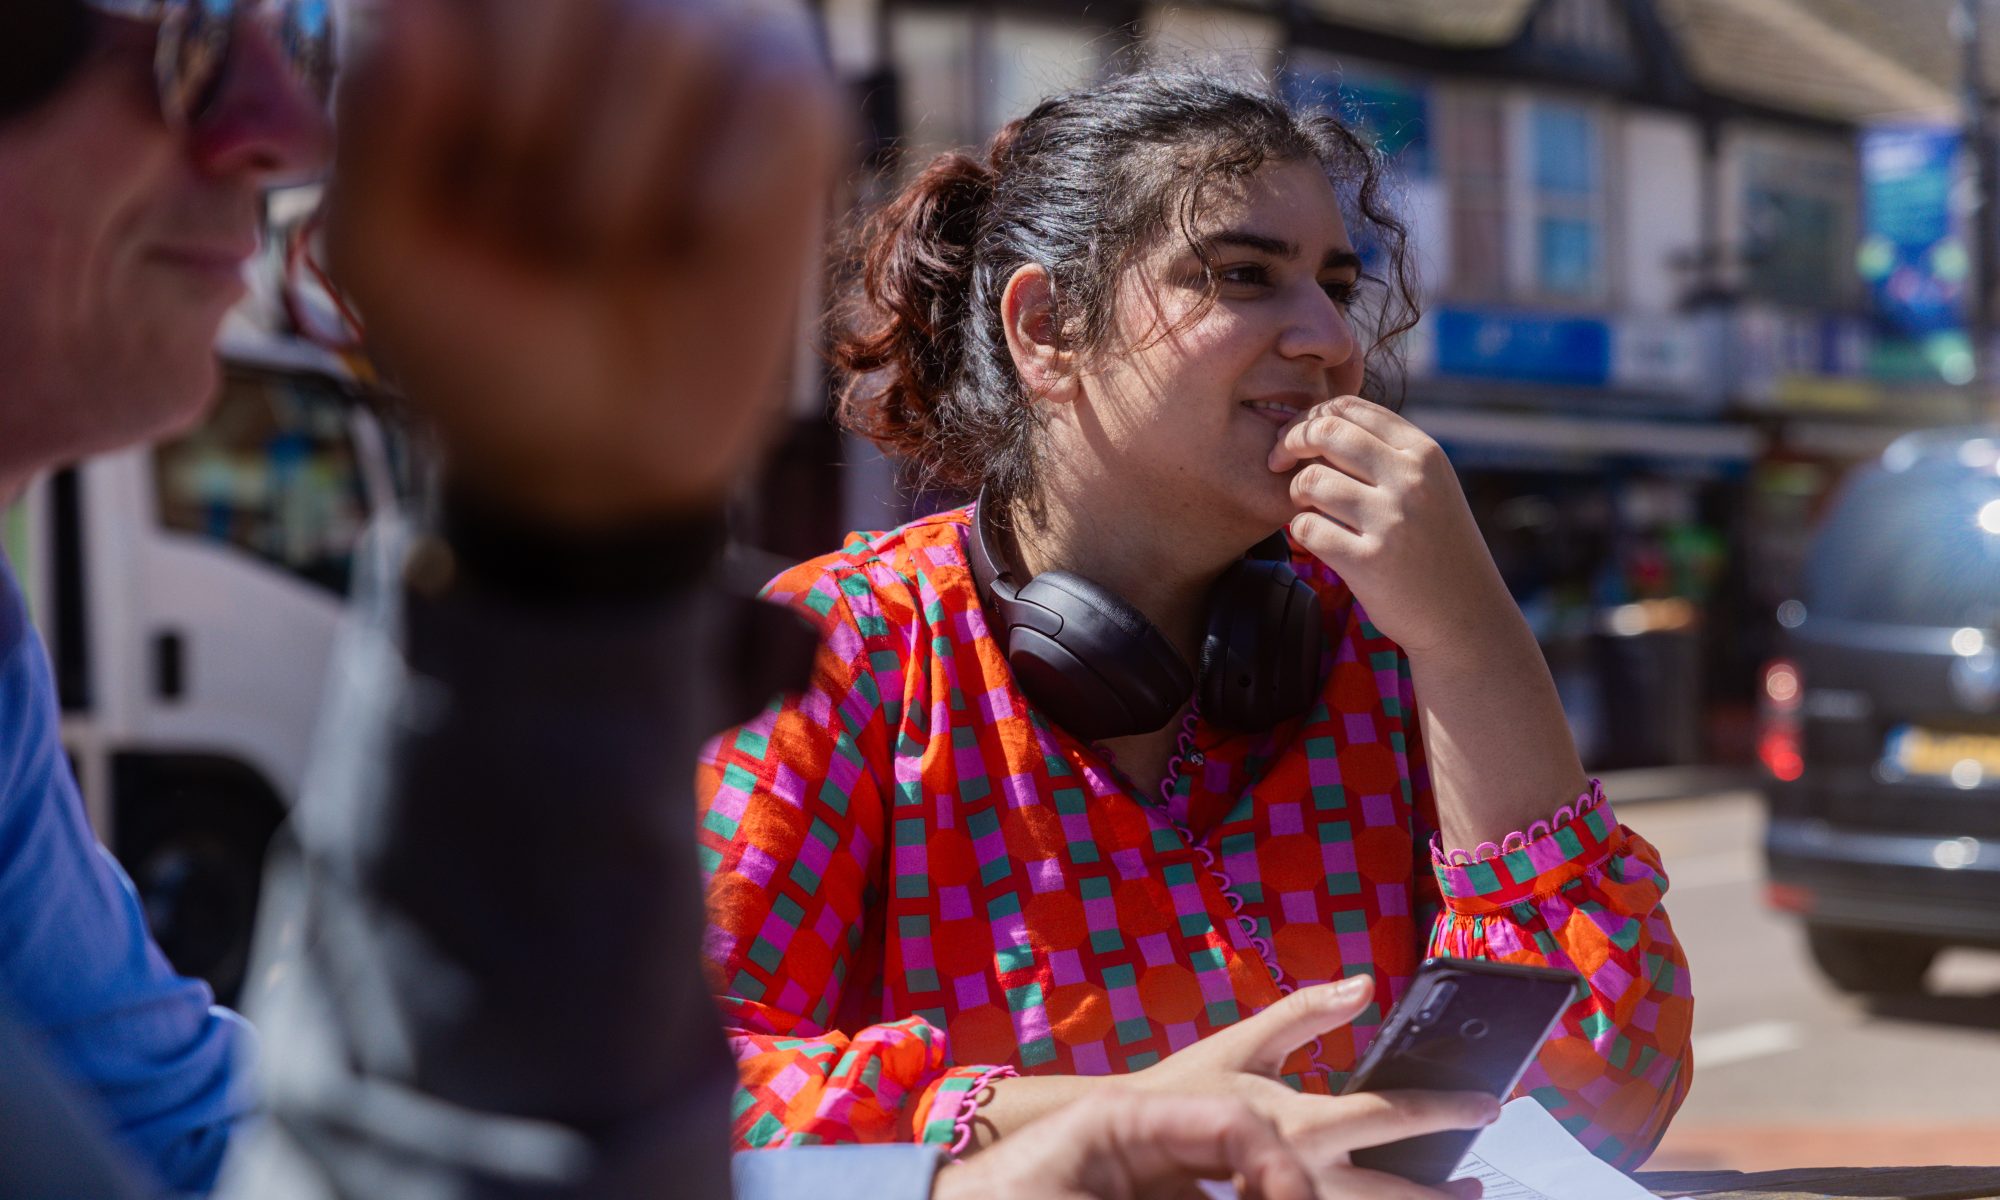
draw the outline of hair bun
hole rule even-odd
[[[842,399],[842,415],[849,425],[893,454],[915,452],[938,438],[937,404],[953,386],[963,358],[964,326],[969,316],[976,245],[1000,175],[991,163],[955,150],[941,155],[863,226],[854,253],[860,267],[860,300],[838,315],[830,351],[835,364],[857,381]]]

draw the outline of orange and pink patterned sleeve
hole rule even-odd
[[[1436,909],[1427,953],[1569,969],[1582,976],[1586,984],[1515,1093],[1533,1097],[1595,1155],[1627,1170],[1642,1164],[1659,1141],[1690,1086],[1692,1000],[1687,963],[1661,902],[1668,881],[1653,845],[1618,822],[1595,781],[1590,792],[1501,848],[1489,857],[1442,856],[1433,837],[1419,852],[1418,887]],[[1428,835],[1436,828],[1435,806],[1405,660],[1402,697],[1409,720],[1407,741],[1416,812]]]
[[[738,1148],[906,1140],[952,1145],[962,1116],[993,1072],[979,1067],[948,1067],[947,1034],[919,1017],[867,1024],[866,999],[845,987],[883,943],[875,899],[885,838],[883,790],[874,765],[889,762],[888,724],[861,630],[884,619],[863,575],[830,570],[823,558],[783,574],[765,590],[770,599],[791,605],[814,624],[823,638],[806,692],[775,703],[755,720],[720,735],[704,749],[698,770],[699,852],[708,886],[709,922],[703,949],[740,1073],[732,1127]]]

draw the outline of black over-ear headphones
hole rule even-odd
[[[1093,741],[1154,731],[1167,725],[1195,691],[1198,679],[1168,641],[1138,610],[1111,591],[1069,571],[1051,571],[1021,583],[988,531],[983,495],[973,509],[969,547],[975,581],[1016,680],[1026,697],[1072,734]],[[1223,575],[1211,593],[1199,675],[1199,708],[1210,721],[1234,730],[1262,730],[1306,710],[1317,697],[1325,638],[1318,594],[1290,566],[1288,544],[1280,532],[1258,545]]]

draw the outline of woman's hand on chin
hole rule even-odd
[[[1451,463],[1435,441],[1397,413],[1358,397],[1344,396],[1313,406],[1283,429],[1267,463],[1275,473],[1291,473],[1290,495],[1299,512],[1288,526],[1296,539],[1349,583],[1372,623],[1414,658],[1470,637],[1499,619],[1519,619],[1470,510]]]
[[[1283,1064],[1295,1050],[1348,1023],[1367,1008],[1373,991],[1372,978],[1362,977],[1299,990],[1260,1013],[1173,1054],[1156,1065],[1119,1079],[1087,1105],[1117,1104],[1119,1092],[1233,1098],[1273,1124],[1314,1175],[1324,1196],[1373,1195],[1385,1177],[1350,1166],[1350,1155],[1356,1150],[1442,1130],[1480,1128],[1498,1118],[1497,1100],[1477,1092],[1385,1092],[1336,1097],[1301,1094],[1278,1080]],[[1421,1189],[1414,1192],[1386,1191],[1383,1195],[1432,1195]]]

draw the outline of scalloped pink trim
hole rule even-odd
[[[1272,943],[1258,934],[1256,920],[1243,914],[1244,900],[1212,851],[1197,842],[1190,833],[1169,815],[1176,784],[1189,758],[1195,754],[1194,733],[1199,717],[1199,702],[1190,706],[1176,740],[1175,753],[1170,757],[1160,788],[1161,813],[1215,882],[1231,909],[1238,929],[1251,949],[1259,956],[1280,995],[1290,995],[1298,985],[1287,977],[1277,961]],[[1309,1046],[1308,1055],[1315,1065],[1324,1068],[1322,1039],[1315,1038]]]
[[[1536,821],[1525,831],[1511,831],[1499,843],[1483,842],[1471,852],[1458,848],[1447,851],[1442,848],[1441,834],[1433,834],[1432,856],[1435,863],[1444,866],[1468,866],[1523,849],[1536,841],[1552,836],[1555,831],[1606,802],[1601,779],[1592,778],[1585,792],[1579,795],[1573,805],[1565,805],[1557,810],[1550,821]]]
[[[983,1102],[993,1082],[997,1079],[1019,1077],[1015,1068],[1003,1065],[990,1068],[975,1078],[972,1084],[962,1095],[959,1101],[959,1110],[952,1121],[956,1136],[946,1153],[956,1160],[969,1145],[972,1137],[972,1121],[978,1107]]]

